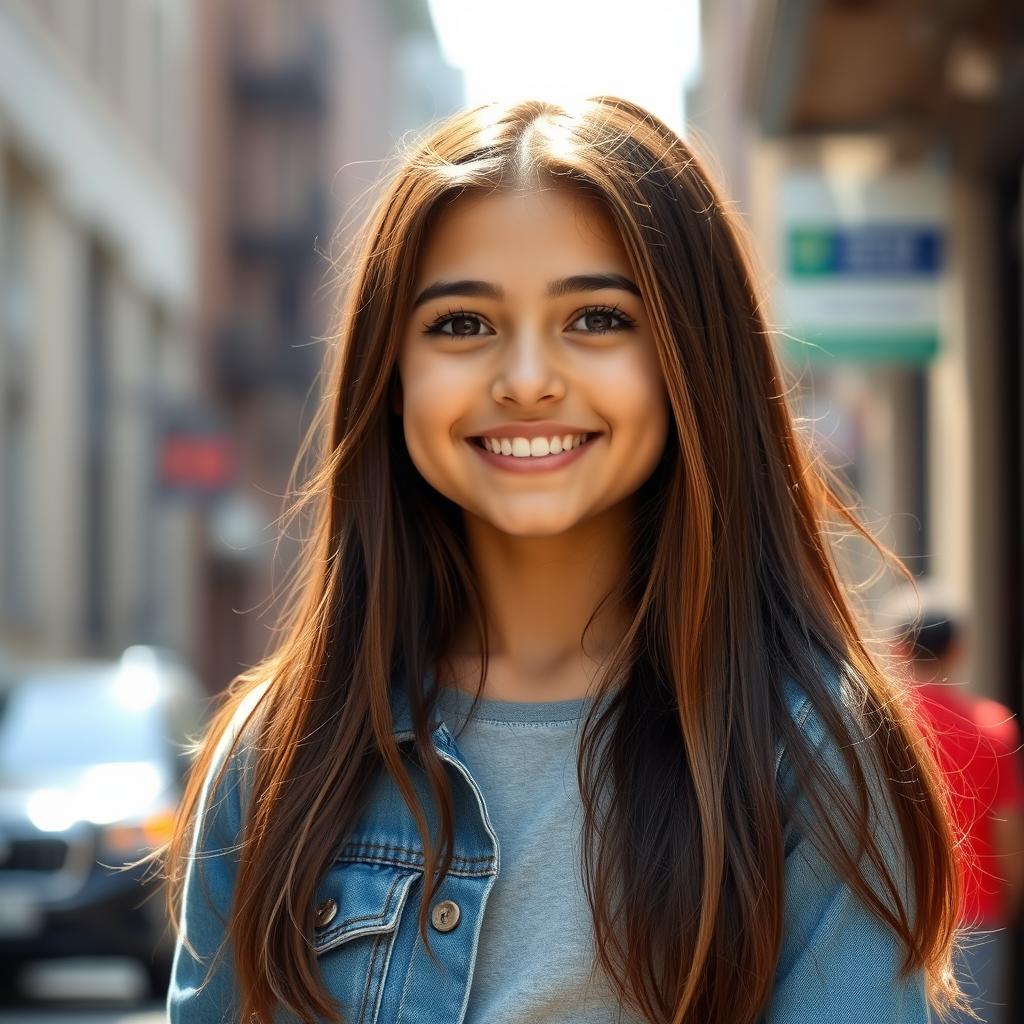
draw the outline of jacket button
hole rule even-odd
[[[451,900],[446,899],[438,902],[433,908],[431,916],[432,925],[438,932],[448,932],[455,928],[460,918],[460,910],[458,904]]]
[[[327,898],[317,905],[315,911],[315,923],[317,928],[322,928],[327,926],[335,917],[338,909],[336,901],[332,898]]]

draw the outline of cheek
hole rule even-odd
[[[611,361],[601,369],[600,376],[596,378],[595,402],[600,401],[614,430],[638,443],[646,437],[654,438],[663,435],[667,427],[667,394],[659,366],[652,355],[631,353],[623,358]]]
[[[418,366],[414,360],[403,372],[403,428],[407,447],[413,461],[425,476],[432,477],[431,467],[442,467],[454,453],[460,427],[468,422],[474,391],[467,386],[463,376],[422,360]]]

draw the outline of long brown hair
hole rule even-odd
[[[786,813],[772,775],[774,743],[782,740],[798,784],[821,820],[843,822],[878,873],[884,896],[829,823],[816,841],[836,871],[905,944],[904,972],[923,969],[934,1008],[965,1005],[951,968],[957,941],[955,844],[938,769],[921,743],[898,672],[868,640],[863,616],[846,590],[830,539],[838,528],[861,535],[908,580],[910,571],[860,523],[850,495],[796,429],[742,227],[685,141],[646,110],[620,98],[602,95],[572,110],[539,101],[478,107],[453,116],[411,149],[375,204],[351,266],[324,370],[322,406],[299,454],[314,462],[285,519],[308,526],[275,651],[231,682],[194,762],[171,842],[162,850],[172,919],[177,915],[202,786],[245,698],[265,684],[255,719],[253,792],[226,936],[233,943],[243,1019],[268,1020],[278,1004],[306,1020],[339,1014],[320,980],[308,938],[316,886],[356,821],[376,772],[389,771],[416,819],[426,854],[419,931],[429,949],[428,908],[451,862],[454,816],[446,772],[428,737],[434,694],[422,684],[467,620],[480,631],[480,686],[487,672],[487,637],[458,509],[426,483],[412,463],[390,398],[397,383],[396,362],[417,261],[434,210],[469,190],[527,187],[545,175],[598,197],[614,219],[639,279],[671,405],[669,439],[659,466],[637,494],[630,576],[623,584],[634,617],[598,684],[601,694],[626,679],[603,714],[588,715],[576,763],[584,808],[584,871],[599,960],[620,997],[652,1021],[740,1024],[753,1021],[767,1004],[781,947]],[[392,731],[390,689],[397,672],[408,685],[416,756],[428,782],[442,831],[436,848]],[[871,823],[868,776],[856,750],[872,758],[889,789],[912,879],[908,892],[894,876]],[[852,789],[830,772],[788,710],[783,682],[797,681],[848,762]],[[818,651],[843,673],[865,726],[854,730],[825,681]]]

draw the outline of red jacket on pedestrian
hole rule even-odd
[[[1024,768],[1019,750],[1022,734],[1011,710],[999,702],[964,693],[951,684],[918,682],[912,688],[924,732],[949,782],[952,817],[965,837],[960,857],[963,892],[961,923],[985,929],[1003,927],[1007,922],[1004,875],[993,848],[992,816],[998,817],[1002,809],[1024,805]]]

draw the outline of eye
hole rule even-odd
[[[424,333],[460,337],[475,337],[493,333],[479,316],[460,310],[455,310],[441,315],[434,320],[424,325]]]
[[[581,311],[567,330],[580,331],[585,333],[604,334],[628,329],[633,325],[634,321],[615,306],[590,306]],[[583,327],[575,326],[582,323]]]

